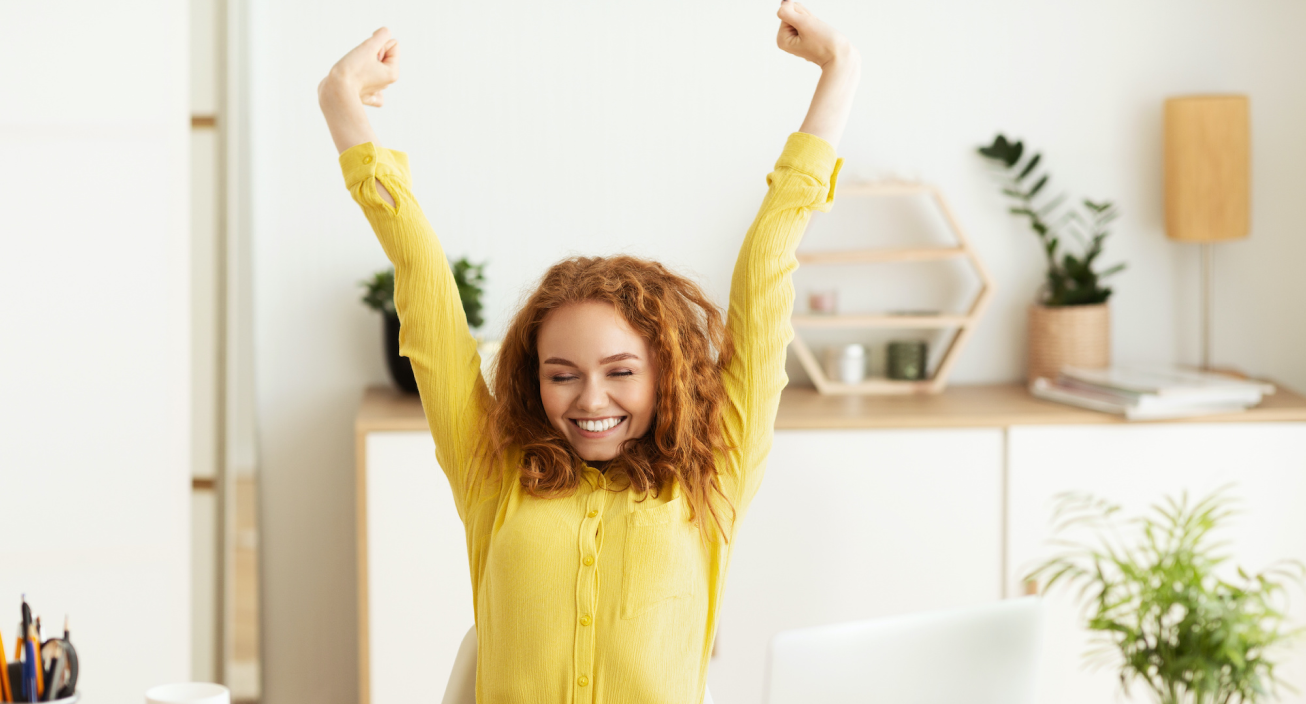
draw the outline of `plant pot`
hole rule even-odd
[[[1055,380],[1062,366],[1100,368],[1110,366],[1110,320],[1108,303],[1088,305],[1051,307],[1037,304],[1030,307],[1028,331],[1028,381],[1032,383],[1038,376]]]
[[[398,388],[407,393],[417,393],[418,389],[411,363],[409,359],[400,355],[399,350],[399,342],[400,320],[396,314],[383,314],[384,322],[384,329],[383,334],[386,353],[387,365],[393,381]]]

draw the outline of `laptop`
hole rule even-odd
[[[1034,595],[956,610],[908,615],[785,631],[774,636],[768,656],[767,704],[866,704],[1033,704],[1040,646],[1042,601]]]

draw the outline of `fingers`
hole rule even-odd
[[[391,39],[381,49],[378,56],[378,60],[390,67],[397,61],[399,54],[399,44],[397,40]]]
[[[799,26],[803,24],[807,18],[811,17],[811,13],[800,3],[795,0],[785,0],[778,11],[777,16],[783,21],[795,26]]]
[[[390,30],[386,27],[379,27],[365,43],[379,48],[385,45],[390,39]]]

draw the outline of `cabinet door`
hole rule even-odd
[[[709,682],[715,700],[724,704],[757,704],[762,701],[765,661],[772,635],[787,629],[974,604],[999,598],[1001,589],[1002,431],[990,429],[954,430],[829,430],[776,432],[766,476],[738,534],[720,617],[716,653],[709,666]]]
[[[1046,543],[1054,496],[1068,490],[1086,491],[1123,506],[1125,516],[1137,515],[1167,495],[1178,497],[1185,489],[1193,500],[1229,483],[1232,494],[1241,500],[1241,510],[1226,530],[1232,562],[1255,570],[1283,557],[1306,560],[1306,424],[1283,424],[1146,424],[1119,426],[1012,428],[1009,438],[1009,589],[1018,593],[1020,577],[1052,552]],[[1047,596],[1047,640],[1041,669],[1039,702],[1062,704],[1120,702],[1117,663],[1091,669],[1083,656],[1090,644],[1080,608],[1072,599],[1074,591],[1059,587]],[[1306,683],[1306,653],[1299,647],[1280,652],[1280,675],[1300,690]],[[1290,611],[1300,621],[1306,601],[1297,589]],[[1134,687],[1127,701],[1150,702],[1143,687]],[[1301,693],[1285,692],[1287,701],[1304,701]]]
[[[461,641],[474,620],[465,533],[455,508],[447,479],[435,460],[433,439],[426,432],[379,432],[366,435],[366,539],[367,631],[370,664],[368,678],[371,704],[437,700],[444,690]]]

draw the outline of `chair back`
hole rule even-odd
[[[460,645],[441,704],[476,704],[475,694],[476,664],[476,655],[477,647],[475,627],[473,626],[466,634]],[[709,691],[705,691],[702,704],[714,704]]]

